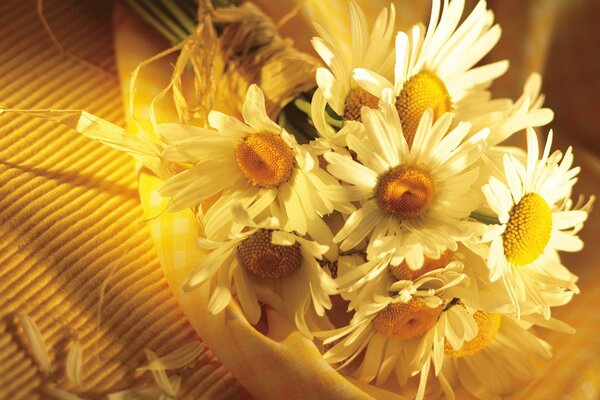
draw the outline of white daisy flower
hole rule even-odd
[[[476,186],[482,186],[488,181],[490,176],[495,176],[500,179],[504,173],[504,156],[508,154],[523,162],[527,159],[527,152],[520,147],[499,145],[515,133],[530,127],[544,126],[553,120],[554,114],[550,108],[542,108],[545,97],[541,92],[541,76],[537,74],[531,74],[525,84],[523,93],[520,98],[503,112],[487,115],[474,116],[469,119],[475,129],[487,127],[491,130],[488,139],[488,148],[481,158],[480,170],[486,172],[481,174]]]
[[[485,149],[488,130],[482,130],[463,142],[471,126],[467,123],[459,123],[457,127],[449,131],[452,120],[451,114],[446,114],[433,123],[433,113],[430,109],[424,113],[411,149],[403,136],[398,115],[393,105],[386,101],[381,102],[381,111],[363,107],[362,114],[365,129],[359,134],[348,134],[347,139],[348,147],[356,153],[357,161],[350,157],[328,152],[324,158],[329,162],[328,171],[337,178],[351,185],[328,189],[332,197],[352,201],[363,201],[362,206],[352,213],[334,239],[340,246],[341,251],[350,250],[364,239],[369,237],[368,255],[371,260],[389,252],[395,252],[395,263],[399,263],[405,258],[412,269],[420,268],[425,257],[436,259],[447,249],[456,250],[458,241],[466,239],[476,233],[482,224],[467,220],[470,214],[478,205],[473,195],[474,191],[472,184],[478,177],[478,170],[472,167]],[[389,98],[393,94],[386,90],[383,95]]]
[[[444,341],[448,340],[458,347],[476,336],[477,328],[472,316],[465,307],[455,306],[453,300],[446,297],[445,292],[463,281],[464,276],[453,268],[444,268],[419,279],[414,283],[420,288],[408,296],[400,295],[392,297],[388,295],[373,296],[373,302],[363,302],[358,306],[354,317],[349,325],[335,330],[314,334],[324,339],[325,344],[335,343],[324,355],[325,360],[341,369],[346,367],[360,355],[365,354],[353,374],[358,379],[368,382],[375,380],[377,384],[383,384],[393,372],[401,385],[405,384],[407,379],[421,371],[423,377],[417,398],[423,398],[426,380],[432,357],[441,368],[444,352]],[[378,292],[397,291],[402,292],[407,284],[402,281],[388,288],[386,280],[381,280]]]
[[[336,279],[341,295],[349,301],[348,308],[352,310],[365,301],[373,301],[372,297],[378,295],[377,291],[387,282],[388,287],[393,285],[397,298],[407,301],[417,293],[420,293],[421,287],[426,286],[431,280],[435,280],[442,269],[446,277],[450,276],[455,270],[462,280],[467,277],[462,274],[462,265],[456,262],[452,251],[446,250],[438,259],[425,258],[422,267],[416,270],[410,268],[405,260],[398,264],[393,263],[393,254],[387,254],[369,261],[365,261],[339,270]]]
[[[481,242],[477,244],[477,254],[472,251],[475,247],[471,243],[469,251],[464,247],[460,247],[456,255],[464,264],[465,273],[470,277],[477,290],[460,294],[462,302],[471,307],[488,312],[498,313],[517,318],[526,318],[530,321],[534,321],[538,325],[557,330],[556,324],[561,322],[553,318],[547,319],[540,315],[540,306],[528,299],[522,300],[515,304],[509,290],[501,279],[491,282],[489,278],[490,274],[487,264],[489,252],[489,244]],[[551,285],[537,285],[537,293],[550,308],[566,305],[572,300],[575,292],[558,284]],[[572,275],[573,282],[575,283],[576,277]],[[556,259],[556,263],[560,263],[560,259]],[[476,296],[471,298],[469,294]]]
[[[350,38],[341,38],[333,36],[319,25],[314,24],[319,36],[312,39],[313,47],[329,68],[317,68],[316,80],[318,88],[313,97],[311,105],[312,119],[317,130],[323,137],[331,137],[335,132],[330,126],[331,119],[326,111],[327,104],[344,121],[351,121],[360,120],[360,110],[362,106],[378,107],[378,99],[359,87],[352,77],[352,69],[360,67],[367,68],[389,78],[393,75],[394,50],[393,37],[395,30],[395,10],[393,5],[381,10],[369,34],[367,20],[362,10],[354,1],[348,1],[351,25],[351,46],[343,46]],[[351,55],[343,50],[347,47],[351,48]]]
[[[325,243],[331,242],[331,233],[321,217],[333,211],[338,206],[323,195],[322,188],[337,184],[336,180],[316,166],[316,159],[307,148],[297,144],[294,138],[270,119],[266,115],[264,95],[257,85],[251,85],[246,96],[242,112],[245,123],[214,110],[209,115],[209,122],[218,131],[176,124],[163,124],[158,126],[161,138],[171,146],[164,151],[164,157],[173,162],[191,164],[193,166],[166,180],[161,190],[162,195],[171,197],[170,210],[176,210],[199,205],[220,193],[220,198],[209,207],[204,217],[206,235],[212,240],[224,240],[231,231],[239,230],[240,226],[234,227],[230,210],[234,202],[240,202],[253,218],[265,213],[278,219],[284,230],[297,232],[302,235],[309,232],[315,240]],[[353,208],[348,204],[339,207],[347,211]]]
[[[551,109],[543,107],[545,96],[541,93],[542,79],[539,74],[533,73],[528,78],[525,83],[522,95],[514,103],[510,102],[510,106],[501,112],[473,114],[462,116],[473,124],[474,129],[481,129],[487,126],[490,130],[490,135],[488,138],[488,147],[496,153],[501,152],[515,154],[520,154],[524,152],[520,148],[496,146],[517,132],[521,131],[529,127],[538,127],[543,126],[551,122],[555,116]],[[486,156],[490,155],[488,150]]]
[[[396,37],[396,57],[393,83],[388,77],[366,67],[354,69],[353,76],[360,86],[372,95],[379,98],[383,88],[389,88],[395,94],[394,103],[400,116],[404,134],[409,144],[413,141],[420,119],[425,110],[431,108],[436,119],[446,112],[454,112],[458,121],[468,121],[473,118],[506,111],[512,103],[508,100],[490,100],[491,94],[487,89],[495,79],[503,74],[508,68],[508,61],[504,60],[473,68],[476,64],[486,56],[499,40],[501,33],[500,25],[494,25],[494,16],[492,11],[487,9],[485,0],[480,1],[468,17],[459,25],[464,7],[464,0],[444,1],[444,7],[440,16],[441,0],[434,0],[429,25],[426,31],[422,24],[414,25],[409,33],[399,32]]]
[[[559,151],[550,154],[552,136],[550,132],[542,157],[538,159],[539,153],[537,137],[532,128],[527,130],[527,159],[525,165],[509,155],[504,155],[504,172],[502,180],[494,177],[482,188],[490,208],[497,216],[499,224],[484,235],[484,242],[491,242],[487,262],[491,282],[502,280],[513,303],[519,309],[521,303],[526,301],[537,306],[547,319],[550,315],[550,304],[539,292],[555,288],[567,289],[577,293],[576,277],[560,263],[557,251],[579,251],[583,245],[577,234],[586,219],[593,200],[579,209],[571,209],[573,203],[569,200],[579,167],[571,168],[574,159],[570,147],[563,157]]]
[[[233,207],[235,220],[246,228],[243,233],[232,233],[228,241],[218,242],[200,238],[199,245],[212,251],[204,257],[192,271],[183,285],[185,290],[191,290],[205,283],[211,284],[208,308],[211,313],[216,314],[222,311],[231,301],[234,292],[245,315],[251,324],[257,323],[261,314],[259,301],[268,304],[289,316],[296,324],[299,330],[308,334],[308,327],[305,319],[311,306],[318,316],[323,316],[325,309],[332,308],[329,296],[337,293],[336,283],[323,269],[317,260],[322,259],[328,247],[279,229],[277,221],[273,218],[260,225],[251,220],[240,204],[236,203]]]
[[[460,384],[469,392],[478,398],[489,399],[498,399],[512,392],[525,382],[533,378],[535,370],[533,362],[550,359],[553,352],[548,343],[540,339],[519,324],[517,320],[503,315],[483,312],[478,311],[473,316],[477,326],[477,336],[461,346],[454,346],[449,340],[445,344],[445,355],[441,371],[437,377],[447,398],[454,399],[454,393],[452,387]]]

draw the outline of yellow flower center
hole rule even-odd
[[[380,176],[378,184],[375,190],[375,196],[380,208],[387,213],[403,219],[417,217],[423,214],[428,209],[432,202],[435,193],[433,181],[427,172],[417,167],[407,166],[399,166],[392,169]]]
[[[243,142],[238,145],[236,151],[236,159],[239,169],[242,174],[252,185],[259,186],[263,188],[272,188],[277,187],[289,179],[295,167],[295,160],[291,149],[280,136],[269,134],[251,134],[245,138]]]
[[[409,145],[412,144],[419,122],[425,110],[429,108],[433,109],[435,120],[444,113],[451,111],[452,107],[450,96],[443,81],[438,78],[435,74],[427,71],[423,71],[414,76],[407,81],[396,101],[396,108],[399,114],[402,125],[404,135]]]
[[[295,243],[290,246],[276,245],[271,243],[272,230],[260,229],[246,239],[238,246],[237,253],[238,260],[242,266],[255,275],[262,278],[271,279],[277,279],[287,276],[300,267],[302,262],[302,256],[299,244]]]
[[[389,265],[390,271],[393,277],[398,280],[407,280],[414,281],[421,276],[426,273],[437,269],[446,267],[453,259],[453,251],[447,250],[437,259],[425,258],[423,265],[419,270],[412,270],[405,261],[398,265]]]
[[[382,335],[392,338],[408,339],[420,336],[427,332],[430,328],[434,326],[442,312],[440,308],[432,308],[428,306],[420,300],[413,299],[407,303],[392,303],[378,313],[376,317],[372,320],[373,328]]]
[[[552,211],[544,199],[539,195],[535,193],[531,193],[524,196],[521,200],[512,210],[509,214],[510,216],[506,229],[503,235],[504,252],[508,261],[515,265],[520,266],[526,265],[536,260],[543,252],[551,236],[552,224]]]
[[[356,88],[351,90],[346,99],[344,113],[343,117],[344,121],[362,121],[361,116],[361,109],[364,105],[370,108],[377,108],[379,104],[379,99],[362,88]]]
[[[477,336],[471,340],[464,343],[460,349],[454,350],[446,340],[445,344],[445,353],[455,357],[460,357],[473,355],[489,345],[499,331],[501,320],[500,314],[496,314],[477,311],[473,316],[478,328]]]

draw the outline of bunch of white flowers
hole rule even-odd
[[[530,77],[519,100],[493,99],[488,86],[508,69],[507,60],[474,67],[497,44],[501,31],[483,0],[460,25],[464,2],[456,0],[441,5],[435,0],[428,28],[418,23],[408,32],[395,32],[395,7],[382,10],[370,31],[362,10],[353,2],[348,3],[352,25],[351,54],[344,53],[341,39],[316,26],[319,35],[311,42],[327,66],[318,69],[312,103],[303,105],[318,136],[303,145],[267,116],[263,94],[257,85],[250,86],[243,108],[243,122],[213,110],[206,129],[171,124],[158,126],[161,139],[170,146],[164,152],[165,159],[191,167],[165,181],[162,194],[171,198],[172,210],[194,206],[207,236],[198,242],[212,251],[200,261],[185,285],[188,291],[203,283],[211,286],[210,312],[219,313],[235,298],[251,323],[257,323],[264,303],[287,315],[301,332],[326,344],[325,360],[365,381],[383,384],[393,374],[401,384],[420,373],[416,398],[422,398],[429,379],[450,398],[457,382],[477,397],[490,398],[510,391],[515,383],[531,376],[533,360],[551,357],[549,345],[529,331],[534,324],[569,331],[564,324],[551,318],[551,307],[567,304],[577,291],[576,278],[560,261],[558,251],[579,251],[583,245],[577,236],[593,202],[573,204],[570,197],[579,169],[572,167],[572,152],[551,152],[552,131],[541,155],[534,127],[546,124],[554,118],[551,110],[542,107],[541,80],[536,74]],[[527,129],[527,152],[498,145],[514,133]],[[327,317],[334,302],[353,315],[346,326],[334,326]]]
[[[534,361],[551,357],[551,347],[533,333],[534,325],[569,332],[573,329],[552,317],[552,308],[567,304],[578,291],[577,278],[561,263],[558,251],[580,251],[584,243],[577,236],[595,200],[573,202],[570,197],[580,168],[573,167],[573,151],[551,151],[552,130],[541,150],[534,128],[549,124],[554,112],[544,107],[540,76],[533,74],[527,81],[519,100],[493,99],[489,86],[508,69],[508,60],[478,65],[496,44],[502,32],[483,0],[463,19],[464,0],[434,0],[428,27],[418,23],[406,32],[396,32],[394,6],[382,10],[372,25],[354,2],[349,2],[352,38],[337,37],[318,25],[312,43],[325,65],[316,71],[314,91],[293,103],[308,122],[298,129],[281,117],[278,124],[268,116],[263,91],[253,83],[247,92],[240,119],[212,110],[204,127],[172,123],[155,125],[161,146],[125,134],[82,113],[77,126],[91,127],[87,135],[97,140],[97,130],[106,129],[103,142],[133,154],[151,168],[164,160],[170,168],[160,194],[170,198],[170,211],[193,208],[203,232],[197,243],[208,251],[190,274],[183,288],[193,293],[199,285],[209,285],[209,312],[219,313],[236,300],[250,323],[257,324],[265,305],[283,314],[306,336],[324,344],[324,360],[361,380],[384,385],[393,374],[401,386],[417,375],[416,399],[424,398],[426,386],[453,399],[456,384],[480,398],[496,398],[532,376]],[[510,135],[526,132],[527,151],[501,145]]]

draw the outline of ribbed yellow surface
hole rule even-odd
[[[77,333],[83,343],[84,363],[83,368],[84,398],[104,397],[103,394],[150,382],[148,374],[136,379],[134,369],[144,363],[143,348],[150,348],[160,356],[197,337],[174,300],[160,269],[139,202],[133,161],[126,155],[109,149],[56,124],[13,114],[0,115],[0,399],[39,399],[39,387],[45,382],[28,350],[27,341],[16,317],[19,313],[28,313],[41,329],[60,388],[70,388],[65,378],[64,365],[71,338]],[[93,68],[58,50],[44,31],[36,14],[36,1],[0,1],[0,103],[7,107],[84,109],[123,126],[124,120],[120,90],[115,72],[110,23],[110,2],[44,1],[44,14],[66,50],[105,70]],[[222,366],[206,351],[195,367],[184,371],[181,398],[200,399],[239,398],[242,389]],[[100,295],[103,284],[106,288],[102,304]],[[98,326],[98,311],[102,320]]]

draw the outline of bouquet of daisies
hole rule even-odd
[[[153,132],[132,136],[88,114],[45,114],[75,127],[85,135],[128,152],[165,181],[159,193],[169,199],[169,211],[192,209],[201,229],[197,244],[208,252],[188,275],[183,288],[192,295],[201,286],[209,291],[208,311],[218,315],[232,302],[238,303],[248,323],[257,324],[267,307],[286,317],[301,333],[320,347],[323,359],[343,373],[366,382],[398,388],[416,381],[413,396],[421,400],[427,392],[453,398],[457,385],[479,398],[494,398],[509,393],[532,376],[534,362],[552,357],[550,345],[535,335],[535,325],[571,333],[572,328],[552,317],[552,307],[566,305],[578,291],[577,278],[560,262],[559,251],[580,251],[583,245],[578,236],[594,201],[570,198],[580,168],[573,167],[573,152],[552,150],[552,130],[541,144],[533,128],[549,124],[554,113],[543,105],[540,76],[530,76],[519,99],[494,99],[489,89],[494,80],[507,71],[508,60],[479,64],[500,39],[501,30],[483,0],[463,19],[464,0],[433,1],[429,25],[418,24],[405,32],[395,30],[396,9],[390,4],[371,22],[356,3],[348,1],[352,37],[339,37],[318,25],[312,43],[320,61],[301,53],[279,37],[269,20],[252,5],[215,9],[201,0],[191,35],[173,48],[180,52],[171,84],[181,123],[154,123]],[[187,102],[182,78],[187,68],[195,77],[195,102]],[[527,150],[502,145],[510,136],[525,134]]]
[[[402,386],[411,376],[421,376],[416,398],[422,398],[428,379],[435,379],[447,397],[452,397],[452,387],[460,383],[473,394],[485,398],[509,392],[514,382],[525,380],[531,373],[533,361],[551,357],[550,346],[530,331],[533,325],[569,330],[551,317],[551,307],[567,304],[577,291],[576,278],[560,261],[558,251],[579,251],[583,245],[577,236],[592,204],[569,199],[579,168],[573,168],[573,154],[551,150],[552,131],[541,148],[533,128],[550,122],[554,114],[543,106],[539,76],[531,76],[517,102],[493,99],[488,86],[508,69],[507,60],[475,67],[500,39],[500,28],[482,0],[460,25],[464,3],[434,1],[428,28],[417,24],[408,32],[394,31],[395,7],[385,8],[371,24],[353,1],[348,4],[352,27],[351,52],[344,52],[341,40],[319,26],[312,44],[325,65],[315,70],[315,89],[309,101],[297,101],[317,135],[304,144],[313,131],[294,136],[268,116],[261,87],[250,85],[244,100],[241,119],[211,110],[206,128],[175,125],[158,127],[167,144],[165,159],[190,167],[166,180],[162,190],[174,209],[195,208],[207,236],[198,239],[201,246],[211,250],[190,275],[185,289],[211,284],[210,311],[218,314],[231,301],[238,301],[249,323],[258,323],[263,303],[287,315],[299,331],[324,342],[326,361],[366,382],[385,383],[393,374]],[[527,151],[501,146],[505,138],[526,129]],[[335,326],[327,315],[335,302],[352,316],[345,324]],[[206,201],[219,194],[217,201],[206,207]]]

